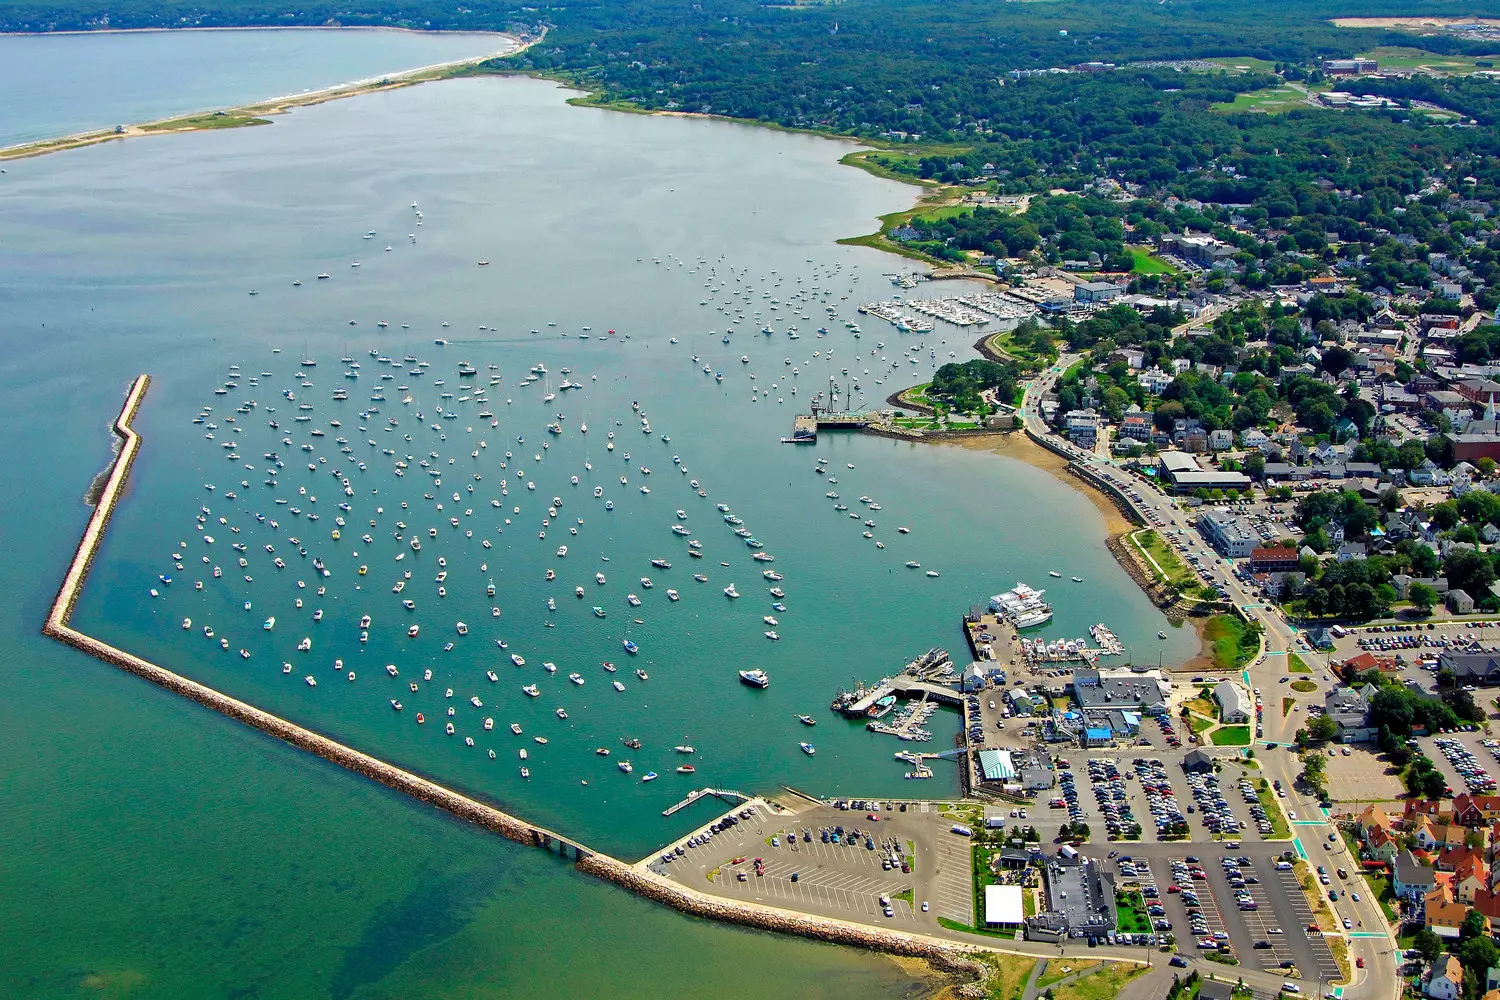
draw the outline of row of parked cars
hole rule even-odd
[[[735,814],[730,814],[713,823],[706,829],[690,837],[671,852],[665,853],[661,856],[661,862],[668,863],[685,854],[684,846],[688,848],[696,848],[708,844],[713,837],[725,832],[754,815],[756,810],[753,806],[747,806]]]
[[[1458,772],[1471,792],[1482,793],[1492,792],[1496,787],[1496,781],[1478,761],[1476,755],[1457,739],[1440,737],[1435,740],[1436,747],[1454,767]],[[1500,761],[1500,745],[1496,741],[1486,739],[1484,744],[1496,759]]]
[[[1135,773],[1146,796],[1159,837],[1188,833],[1187,821],[1177,800],[1165,767],[1159,759],[1148,760],[1143,758],[1136,758],[1132,761]]]
[[[1139,826],[1129,802],[1122,772],[1113,758],[1089,758],[1088,771],[1100,810],[1103,815],[1108,836],[1112,838],[1123,837],[1135,831]]]
[[[1213,833],[1235,833],[1239,831],[1239,823],[1233,814],[1216,776],[1212,774],[1188,773],[1187,778],[1190,793],[1206,827]]]
[[[1058,775],[1061,791],[1068,813],[1069,823],[1075,823],[1083,819],[1083,815],[1073,773],[1068,769],[1064,769],[1059,765]]]
[[[1224,931],[1211,932],[1194,883],[1202,880],[1204,892],[1211,891],[1206,884],[1207,876],[1196,857],[1184,860],[1172,860],[1171,865],[1174,882],[1168,889],[1169,893],[1180,893],[1186,910],[1191,934],[1200,949],[1218,951],[1228,955],[1234,954],[1227,935]]]
[[[1362,635],[1356,640],[1359,648],[1369,651],[1387,651],[1405,649],[1430,648],[1452,649],[1464,652],[1496,652],[1500,647],[1493,645],[1486,647],[1475,633],[1422,635],[1424,626],[1419,624],[1377,626],[1370,629],[1368,634]],[[1429,631],[1435,629],[1435,623],[1429,623],[1424,627]],[[1478,623],[1483,627],[1486,623]]]

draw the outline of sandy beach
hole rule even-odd
[[[460,73],[496,57],[513,55],[542,40],[546,32],[534,39],[526,40],[516,36],[492,33],[496,39],[511,43],[496,51],[480,56],[445,62],[332,86],[313,91],[272,98],[234,108],[206,109],[161,120],[80,133],[0,148],[0,161],[30,157],[134,137],[268,124],[268,116],[285,114],[294,109],[367,93],[395,89],[440,79]]]
[[[1051,474],[1060,481],[1081,492],[1099,511],[1105,522],[1107,538],[1124,534],[1133,528],[1112,501],[1095,489],[1088,488],[1078,479],[1066,472],[1068,464],[1066,459],[1038,445],[1022,432],[997,432],[992,433],[939,440],[933,443],[1002,455],[1022,461]]]

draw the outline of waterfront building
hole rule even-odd
[[[1193,455],[1180,451],[1170,451],[1161,453],[1158,462],[1158,472],[1161,482],[1171,490],[1190,492],[1197,489],[1222,489],[1242,490],[1250,488],[1251,480],[1242,473],[1203,469]],[[1207,434],[1201,434],[1203,445],[1207,445]],[[1184,442],[1188,438],[1184,431]]]
[[[985,924],[989,927],[1019,927],[1024,920],[1023,890],[1021,886],[1009,885],[986,885],[985,890]]]
[[[1212,547],[1227,559],[1249,558],[1260,540],[1257,531],[1243,518],[1204,511],[1198,518],[1197,527]]]
[[[1117,918],[1114,877],[1093,859],[1081,855],[1073,858],[1059,856],[1048,860],[1043,870],[1046,905],[1044,912],[1026,920],[1027,940],[1056,941],[1066,937],[1103,937],[1115,929]]]
[[[1081,668],[1075,672],[1072,684],[1072,693],[1075,700],[1085,712],[1092,710],[1122,710],[1133,709],[1146,714],[1162,714],[1171,695],[1171,683],[1158,669],[1115,668]]]
[[[1253,699],[1243,686],[1233,681],[1223,681],[1214,688],[1213,696],[1220,709],[1221,721],[1227,724],[1235,724],[1248,723],[1254,715],[1255,708]]]

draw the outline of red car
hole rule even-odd
[[[867,815],[867,819],[872,822],[878,822],[881,818],[875,813],[870,813]]]
[[[1168,886],[1167,891],[1170,894],[1180,893],[1182,891],[1180,886],[1174,884]]]
[[[1365,968],[1365,962],[1362,957],[1356,957],[1356,968]]]

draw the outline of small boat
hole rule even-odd
[[[585,682],[584,678],[576,672],[568,674],[568,679],[577,685],[583,685]]]
[[[510,657],[514,665],[518,667],[524,667],[526,663],[525,659],[518,654],[512,653]]]
[[[622,645],[626,652],[632,655],[639,653],[639,646],[630,640],[623,640]]]
[[[925,575],[930,578],[936,578],[940,576],[939,572],[935,570],[928,570]]]
[[[816,754],[816,748],[811,743],[803,742],[799,744],[799,748],[807,755],[811,756]]]
[[[457,622],[455,627],[458,634],[463,636],[468,634],[468,626],[463,621]]]
[[[598,747],[595,752],[597,756],[608,756],[612,753],[608,748],[602,747]]]
[[[317,686],[316,678],[311,675],[308,675],[304,678],[308,686],[315,687]]]
[[[523,766],[524,767],[520,767],[520,774],[523,779],[530,779],[530,772],[528,768]]]
[[[516,735],[522,735],[522,727],[516,723],[512,723],[510,726],[512,733]]]
[[[471,696],[470,700],[472,705],[477,708],[483,708],[483,702],[477,696]]]
[[[263,624],[263,629],[267,631],[274,629],[276,620],[274,616],[271,616],[266,619]],[[190,625],[184,625],[185,629]]]
[[[681,765],[676,770],[678,774],[690,774],[695,773],[696,769],[693,765]]]
[[[1049,571],[1049,576],[1056,578],[1060,578],[1061,574],[1056,571]]]
[[[559,707],[555,711],[556,716],[560,719],[564,720],[568,718],[568,715],[564,708]]]
[[[731,584],[723,590],[724,594],[731,599],[736,599],[741,596],[735,588],[735,584]]]
[[[407,633],[408,637],[414,638],[418,636],[420,630],[420,626],[416,624],[412,624],[408,629]]]
[[[592,609],[595,616],[601,618],[606,617],[606,611],[601,607],[596,606]]]
[[[679,600],[680,594],[674,589],[667,589],[666,594],[670,601],[676,602],[675,601]]]
[[[1075,576],[1071,577],[1072,582],[1079,583],[1083,582],[1082,578]]]
[[[636,676],[643,682],[648,680],[649,676],[645,670],[638,667],[635,671]]]
[[[696,752],[695,748],[690,745],[678,745],[673,748],[675,752],[686,754],[691,754]]]
[[[921,564],[919,562],[912,560],[914,561],[908,561],[905,563],[905,567],[914,569],[919,568]]]
[[[769,676],[762,670],[756,669],[738,671],[738,675],[741,681],[747,685],[762,689],[768,687],[769,681]]]
[[[403,706],[400,701],[393,699],[390,702],[391,707],[398,712],[403,710]]]
[[[1157,635],[1158,639],[1166,639],[1166,634],[1164,630],[1158,632]]]
[[[658,778],[658,774],[654,771],[650,771],[641,778],[642,783],[653,781]]]
[[[535,684],[531,684],[522,687],[523,692],[529,696],[534,698],[539,696],[540,692]]]
[[[815,726],[817,723],[816,719],[808,715],[798,715],[797,717],[799,721],[808,726]]]

